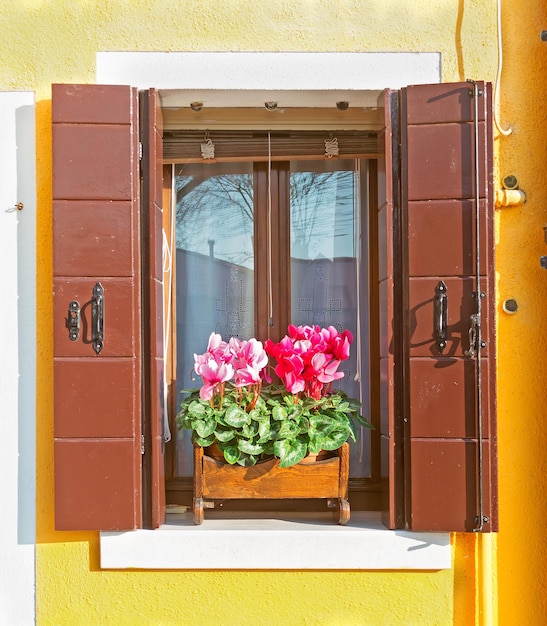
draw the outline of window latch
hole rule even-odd
[[[478,351],[486,347],[486,342],[482,339],[481,330],[481,313],[477,312],[470,316],[469,337],[469,349],[464,352],[466,356],[473,358],[477,355]],[[486,294],[483,292],[479,292],[475,297],[484,298]]]

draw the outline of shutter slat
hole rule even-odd
[[[54,85],[52,94],[53,156],[54,391],[55,519],[56,529],[83,530],[127,530],[142,526],[141,499],[141,351],[140,346],[141,300],[139,248],[138,139],[137,93],[127,86]],[[98,355],[93,347],[92,290],[98,281],[104,287],[104,346]],[[72,342],[68,333],[69,305],[73,301],[79,302],[81,321],[78,339]]]

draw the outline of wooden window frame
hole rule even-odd
[[[271,258],[282,260],[272,266],[272,291],[275,295],[271,310],[268,289],[263,288],[269,280],[268,255],[255,255],[255,294],[261,293],[262,297],[255,298],[255,336],[264,339],[268,338],[278,342],[283,337],[290,322],[290,258],[289,191],[290,161],[295,160],[309,160],[309,156],[295,155],[290,160],[281,158],[271,163],[262,160],[240,159],[253,162],[254,196],[256,200],[255,223],[256,249],[265,249],[271,240]],[[373,339],[378,337],[378,285],[373,279],[377,272],[378,260],[377,241],[377,168],[375,155],[368,151],[366,158],[356,154],[346,158],[367,160],[368,170],[365,180],[360,180],[361,196],[366,192],[369,209],[369,258],[362,263],[368,269],[370,290],[370,378],[370,418],[374,428],[370,433],[370,475],[366,477],[350,477],[349,488],[351,505],[354,510],[382,510],[382,490],[380,465],[379,382],[379,368],[374,366],[374,357],[380,353],[378,343]],[[175,366],[170,375],[172,393],[169,398],[171,439],[166,446],[166,504],[191,506],[193,485],[191,477],[176,476],[176,416],[178,409],[176,395]],[[254,501],[231,503],[227,501],[224,508],[266,510],[287,507],[303,510],[319,507],[318,503],[303,500],[289,503],[261,501]],[[174,163],[164,163],[164,213],[172,210],[172,188],[173,166],[181,162],[175,158]],[[176,353],[176,332],[173,324],[170,343],[172,351]],[[176,279],[171,282],[171,301],[176,302]],[[271,207],[268,206],[268,184],[271,192]],[[272,227],[271,238],[268,234],[270,221]],[[270,313],[274,324],[269,325]],[[268,220],[268,212],[271,208],[271,216]]]

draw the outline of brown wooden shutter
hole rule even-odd
[[[143,145],[142,175],[143,183],[143,296],[147,313],[143,318],[144,388],[144,403],[145,467],[145,526],[156,528],[165,521],[165,484],[164,437],[168,436],[164,429],[164,412],[166,408],[164,389],[165,382],[163,316],[164,295],[163,290],[163,246],[162,175],[163,171],[162,118],[160,99],[156,90],[152,89],[141,94],[141,133]]]
[[[138,103],[136,90],[124,86],[54,85],[52,94],[53,158],[54,385],[55,519],[56,529],[132,529],[142,526],[141,484],[141,381],[142,377],[141,336],[141,296],[138,131]],[[104,308],[104,336],[101,349],[97,337],[102,325],[93,311]],[[98,282],[104,291],[103,301],[93,301],[94,290]],[[78,314],[81,322],[76,330]]]
[[[400,133],[401,141],[401,206],[394,216],[394,259],[402,261],[400,276],[394,275],[394,302],[400,297],[402,317],[396,308],[393,316],[394,358],[398,358],[397,332],[401,336],[399,368],[396,361],[393,370],[395,418],[387,440],[402,453],[404,481],[402,486],[406,525],[413,530],[497,531],[496,476],[494,269],[491,85],[478,83],[476,98],[473,83],[410,86],[401,91]],[[484,345],[470,353],[476,331],[479,322]],[[400,479],[399,468],[391,466],[391,476]],[[400,219],[400,249],[396,244]],[[477,318],[479,298],[482,315]],[[480,233],[477,249],[476,224]],[[446,328],[443,322],[444,306],[446,311]]]

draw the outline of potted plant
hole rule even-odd
[[[326,328],[290,325],[286,336],[278,344],[268,340],[263,344],[254,338],[247,341],[232,337],[227,343],[217,334],[211,333],[206,353],[195,356],[194,370],[204,379],[201,388],[188,391],[177,417],[178,428],[190,429],[195,447],[194,490],[194,512],[198,524],[202,518],[203,495],[212,499],[216,497],[324,497],[338,499],[338,510],[347,509],[347,520],[350,516],[347,501],[347,479],[349,463],[348,439],[356,440],[357,425],[371,426],[359,413],[360,403],[346,396],[342,390],[332,390],[332,383],[344,376],[337,368],[348,357],[352,337],[349,331],[339,332],[333,327]],[[314,495],[313,485],[308,489],[288,489],[285,478],[280,478],[279,493],[271,492],[275,474],[283,477],[283,470],[291,468],[295,484],[303,479],[298,473],[312,471],[300,468],[311,459],[323,451],[329,451],[336,462],[317,462],[316,474],[329,473],[333,487],[320,492],[333,495]],[[269,356],[275,361],[274,370],[281,383],[273,383],[268,372]],[[219,475],[218,482],[222,484],[222,495],[216,495],[216,488],[211,489],[213,474]],[[226,486],[239,480],[245,483],[230,490]],[[268,489],[260,491],[260,484],[270,482]],[[340,474],[345,474],[345,485],[340,484]],[[250,471],[257,464],[262,466],[258,470]]]

